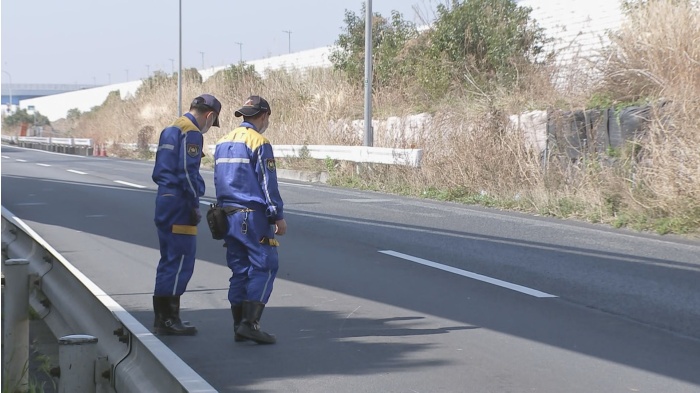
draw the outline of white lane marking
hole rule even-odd
[[[17,162],[27,162],[27,160],[21,159],[16,159]]]
[[[385,202],[390,202],[393,200],[389,199],[373,199],[359,198],[355,198],[353,199],[339,199],[342,201],[357,203],[366,203]]]
[[[2,158],[10,159],[10,157],[8,156],[2,156]]]
[[[378,252],[406,260],[452,273],[477,280],[488,283],[525,294],[540,298],[551,298],[556,296],[533,289],[486,276],[445,265],[409,255],[389,250],[380,251]]]
[[[70,170],[66,170],[69,172],[78,174],[82,175],[86,175],[87,173],[75,170],[69,169]]]
[[[40,163],[37,163],[36,165],[44,167],[49,167],[52,165]]]
[[[46,205],[46,203],[44,202],[27,202],[23,203],[19,203],[15,204],[17,206],[35,206]]]
[[[136,184],[118,180],[116,180],[113,182],[124,185],[141,189],[146,188],[146,186],[144,186]]]

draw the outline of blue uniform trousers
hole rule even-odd
[[[192,225],[192,202],[171,191],[159,189],[156,199],[155,221],[158,232],[161,256],[157,268],[154,293],[155,296],[179,296],[183,294],[193,273],[196,253],[196,225]]]
[[[231,304],[239,304],[246,300],[256,301],[266,303],[270,296],[278,269],[278,256],[277,247],[269,243],[276,243],[274,236],[274,225],[270,224],[263,208],[250,212],[238,212],[228,216],[229,230],[225,239],[227,250],[226,258],[228,267],[232,270],[228,295]]]

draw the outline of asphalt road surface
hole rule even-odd
[[[162,337],[163,342],[220,392],[433,392],[700,392],[700,242],[610,229],[599,226],[467,206],[282,180],[281,187],[289,230],[280,240],[280,272],[261,322],[263,329],[277,336],[277,345],[234,343],[227,293],[229,275],[222,242],[212,240],[205,223],[200,223],[196,269],[182,302],[182,316],[200,329],[195,337]],[[2,205],[25,221],[86,275],[149,328],[152,323],[151,297],[159,251],[153,219],[155,186],[151,180],[152,162],[54,154],[2,145]],[[214,200],[213,173],[204,171],[208,192],[202,203]]]

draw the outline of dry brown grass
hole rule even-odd
[[[633,13],[618,33],[613,36],[613,45],[609,53],[609,60],[600,67],[604,73],[602,88],[618,101],[643,98],[654,101],[661,99],[668,102],[662,110],[652,112],[650,127],[640,145],[641,164],[637,165],[634,181],[626,192],[631,211],[651,217],[666,220],[679,220],[697,228],[700,224],[700,139],[700,12],[698,2],[687,0],[664,0],[650,2]]]
[[[649,4],[634,15],[615,37],[605,63],[601,64],[602,76],[598,91],[609,95],[618,102],[644,98],[652,101],[662,98],[670,100],[663,113],[656,113],[647,132],[634,149],[625,149],[615,158],[589,156],[576,162],[553,157],[545,171],[537,153],[528,148],[521,135],[506,131],[505,115],[534,109],[551,108],[581,109],[592,93],[587,85],[557,90],[551,82],[553,75],[561,75],[561,71],[546,66],[522,68],[516,89],[484,92],[469,86],[453,90],[438,100],[415,94],[415,86],[377,91],[372,102],[376,118],[407,115],[426,110],[433,115],[430,123],[402,139],[380,127],[375,130],[375,146],[422,148],[424,159],[419,169],[381,166],[368,167],[359,174],[348,165],[329,166],[335,183],[413,195],[482,204],[562,217],[572,217],[663,232],[693,232],[700,228],[700,111],[700,12],[682,1],[660,0]],[[342,76],[331,70],[272,71],[263,78],[246,78],[231,82],[219,74],[202,83],[190,79],[183,85],[183,110],[191,98],[205,91],[218,96],[223,103],[222,128],[209,131],[204,142],[210,145],[239,123],[232,113],[249,94],[260,94],[270,100],[273,112],[271,127],[266,135],[275,144],[323,144],[362,145],[361,128],[349,126],[352,120],[363,119],[363,87],[349,84]],[[173,80],[152,86],[148,92],[127,100],[113,100],[92,113],[85,115],[75,127],[97,141],[136,142],[139,130],[150,125],[155,130],[149,142],[156,143],[158,131],[174,120],[178,94]]]
[[[600,67],[604,74],[603,88],[620,101],[633,101],[639,98],[654,97],[681,98],[686,99],[699,96],[700,88],[700,13],[698,9],[698,3],[691,0],[662,0],[650,2],[631,13],[619,31],[611,36],[613,43],[606,55],[608,59]]]

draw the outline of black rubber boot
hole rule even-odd
[[[163,335],[194,335],[197,333],[197,329],[193,326],[183,324],[179,316],[180,300],[180,296],[154,296],[153,298],[154,310],[156,315],[155,328],[156,334]]]
[[[259,321],[265,306],[263,302],[249,301],[247,300],[243,302],[243,319],[239,327],[236,331],[236,334],[260,344],[272,344],[276,342],[275,336],[262,331],[259,326]]]
[[[154,318],[154,322],[153,325],[155,329],[158,325],[158,321],[159,319],[157,313]],[[190,321],[187,321],[181,320],[181,323],[186,326],[190,326]],[[179,301],[178,303],[178,316],[179,314]],[[155,309],[155,300],[154,301],[154,311]],[[153,297],[155,298],[155,296]]]
[[[247,341],[248,339],[236,333],[242,321],[243,317],[243,308],[242,304],[231,305],[231,309],[234,322],[234,342],[240,342]]]

